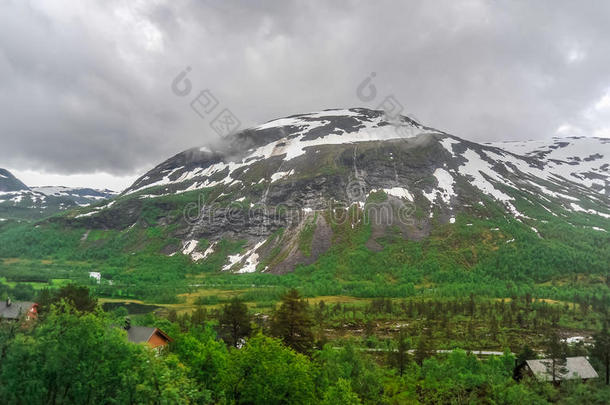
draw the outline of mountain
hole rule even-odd
[[[4,169],[0,168],[0,192],[12,192],[25,190],[29,190],[27,186],[19,180],[13,176],[10,172]]]
[[[471,226],[476,220],[503,223],[542,240],[566,226],[601,234],[610,229],[610,213],[608,191],[610,143],[602,138],[575,138],[530,142],[481,144],[469,141],[423,125],[407,117],[389,117],[382,111],[355,108],[344,110],[330,110],[281,118],[237,133],[215,148],[193,148],[176,155],[152,169],[112,201],[73,211],[51,220],[74,228],[101,229],[128,232],[134,228],[155,228],[165,236],[159,252],[167,255],[184,254],[194,260],[226,271],[286,273],[298,266],[314,263],[333,247],[357,235],[370,252],[382,251],[390,240],[427,241],[437,229]]]
[[[80,188],[60,186],[42,186],[40,187],[32,187],[31,189],[36,192],[41,193],[47,196],[66,197],[81,206],[87,206],[91,204],[117,196],[120,193],[107,189],[100,190],[89,188]]]
[[[86,206],[113,197],[118,194],[109,190],[96,190],[88,188],[46,187],[28,187],[7,170],[0,168],[0,222],[10,219],[23,220],[33,220],[42,218],[80,206]]]

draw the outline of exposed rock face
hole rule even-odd
[[[197,260],[207,260],[223,239],[246,241],[242,251],[227,257],[224,270],[286,272],[298,265],[312,263],[341,237],[343,229],[365,225],[370,228],[369,249],[381,249],[380,239],[390,234],[416,240],[427,237],[434,226],[453,223],[459,213],[482,217],[502,215],[527,223],[542,209],[560,217],[572,212],[582,212],[602,218],[610,218],[608,191],[610,144],[605,140],[592,138],[557,140],[541,144],[477,144],[422,125],[406,117],[388,119],[383,112],[363,109],[325,111],[282,118],[236,134],[215,151],[204,148],[190,149],[169,159],[142,176],[115,201],[80,212],[74,216],[75,223],[89,227],[124,229],[135,224],[176,225],[173,236],[183,241],[183,245],[163,249],[166,254],[181,252]],[[198,246],[202,238],[208,242],[208,246]]]

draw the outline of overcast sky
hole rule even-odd
[[[127,186],[136,176],[185,148],[211,143],[217,136],[209,125],[215,114],[226,107],[247,127],[286,115],[340,107],[374,107],[391,94],[404,106],[404,110],[426,124],[474,141],[538,139],[569,135],[610,136],[610,2],[604,1],[337,1],[208,1],[168,0],[146,1],[49,1],[3,0],[0,5],[0,167],[8,168],[29,185],[83,185],[119,189]],[[219,101],[216,110],[202,119],[188,105],[205,88]],[[188,66],[191,89],[190,95],[178,96],[170,89],[173,79]],[[377,98],[366,102],[357,98],[356,88],[373,72]]]

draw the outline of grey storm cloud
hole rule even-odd
[[[610,89],[610,2],[522,1],[280,1],[273,2],[160,0],[156,1],[42,1],[4,0],[0,5],[0,165],[68,174],[102,171],[122,176],[150,166],[186,148],[213,143],[218,137],[209,125],[213,115],[200,117],[188,105],[200,90],[208,89],[219,102],[218,109],[229,108],[245,127],[283,116],[329,108],[362,106],[375,107],[390,94],[423,123],[475,141],[486,141],[548,138],[559,133],[596,134],[610,127],[610,114],[596,113],[595,107]],[[171,91],[171,82],[189,65],[192,93],[181,98]],[[356,97],[356,87],[373,72],[377,98],[367,103]]]

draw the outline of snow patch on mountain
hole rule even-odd
[[[507,184],[511,184],[511,182],[506,179],[499,178],[499,177],[493,169],[492,165],[481,157],[478,153],[468,148],[462,155],[466,162],[458,168],[459,173],[470,178],[471,178],[471,184],[486,194],[491,196],[497,200],[504,202],[508,202],[512,200],[512,197],[499,190],[489,181],[485,177],[483,173],[497,181]]]
[[[238,264],[244,262],[244,264],[236,271],[239,273],[250,273],[255,271],[258,264],[259,256],[256,252],[267,240],[263,239],[256,244],[252,248],[241,254],[240,253],[233,255],[228,255],[228,263],[223,266],[222,270],[226,271],[231,269]]]
[[[291,171],[282,172],[278,172],[274,173],[271,177],[271,181],[272,183],[281,179],[285,177],[288,177],[294,174],[294,170],[289,170]]]
[[[610,218],[610,215],[591,209],[585,209],[577,204],[573,203],[570,204],[573,210],[577,212],[581,212],[596,215],[601,216],[605,218]]]
[[[449,205],[452,197],[456,195],[454,191],[454,184],[455,182],[453,176],[446,170],[442,168],[437,168],[433,174],[433,175],[437,181],[438,187],[434,189],[430,192],[423,191],[423,195],[433,204],[436,199],[439,194],[443,202],[447,205]]]
[[[407,189],[400,187],[393,187],[391,188],[382,189],[386,194],[400,198],[402,198],[406,199],[410,201],[413,201],[413,196]]]
[[[457,144],[461,143],[457,140],[450,137],[445,137],[439,141],[442,146],[450,153],[452,157],[456,156],[453,150],[453,144]]]
[[[256,250],[262,246],[267,240],[263,240],[258,243],[250,250],[243,255],[246,259],[244,266],[239,269],[237,273],[251,273],[255,271],[259,260],[259,256]]]
[[[570,138],[554,138],[549,140],[487,143],[491,145],[518,155],[533,157],[545,162],[543,171],[548,179],[549,175],[565,179],[580,184],[601,194],[606,194],[610,177],[610,139],[590,137],[574,137]]]
[[[190,255],[198,245],[198,241],[196,240],[190,240],[188,241],[183,244],[182,254],[186,255]]]

